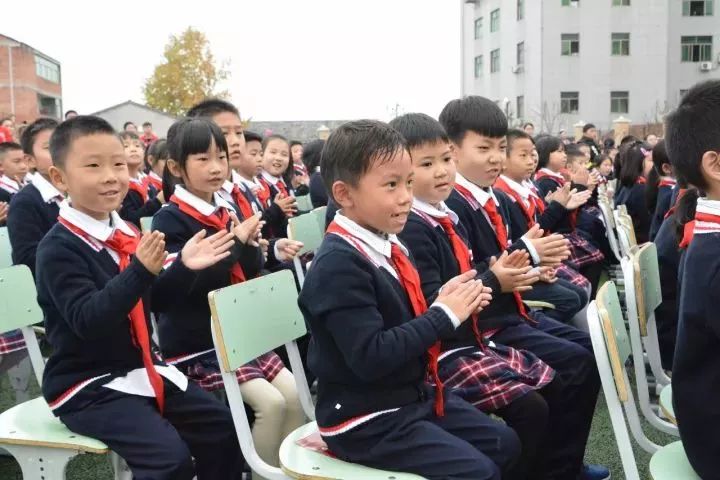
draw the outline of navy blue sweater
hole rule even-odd
[[[638,244],[641,244],[649,241],[649,234],[651,221],[651,217],[648,211],[645,196],[646,184],[635,184],[631,187],[623,186],[616,196],[616,205],[625,205],[629,214],[632,219]]]
[[[45,203],[39,190],[31,184],[25,187],[13,197],[8,214],[7,222],[9,237],[12,249],[12,256],[13,264],[23,264],[28,266],[35,275],[36,268],[36,253],[39,243],[57,221],[59,208],[55,202]]]
[[[673,195],[673,186],[666,185],[658,187],[657,197],[657,201],[654,213],[652,217],[649,233],[649,240],[653,241],[657,235],[662,224],[666,214],[670,208],[671,204],[671,199]]]
[[[194,282],[195,275],[178,260],[157,278],[134,258],[123,273],[106,250],[96,251],[61,224],[56,224],[39,244],[37,251],[38,265],[36,277],[39,304],[43,310],[47,335],[53,351],[45,367],[42,388],[44,398],[50,403],[71,387],[82,381],[101,375],[110,374],[97,382],[105,383],[132,370],[143,367],[141,352],[131,336],[128,315],[139,299],[143,298],[149,333],[152,329],[148,318],[152,300],[152,308],[164,308],[163,302],[176,302],[180,286]],[[54,413],[58,414],[84,407],[82,403],[92,400],[79,393]]]
[[[535,216],[535,221],[543,231],[550,233],[555,233],[558,226],[568,218],[568,210],[563,207],[560,203],[553,201],[548,205],[542,214],[536,211]],[[513,241],[519,238],[529,230],[527,219],[524,214],[522,208],[512,196],[506,195],[509,201],[507,206],[508,222]]]
[[[281,192],[271,183],[267,181],[270,191],[270,195],[266,205],[264,205],[262,219],[266,223],[262,231],[264,238],[286,238],[288,221],[286,216],[282,209],[274,202],[275,197]]]
[[[658,257],[662,297],[662,304],[656,309],[655,315],[663,369],[672,370],[673,360],[677,334],[678,310],[678,272],[680,260],[680,254],[676,237],[675,224],[675,219],[672,215],[662,223],[654,242],[656,246]]]
[[[311,202],[315,208],[326,206],[328,203],[328,196],[327,191],[321,176],[320,172],[313,172],[310,178],[309,190]]]
[[[129,190],[123,200],[119,213],[121,218],[134,224],[140,229],[140,219],[144,217],[152,217],[162,206],[161,202],[156,198],[150,198],[146,203],[140,193],[134,190]]]
[[[720,436],[716,434],[720,425],[720,324],[718,320],[717,293],[720,289],[720,233],[710,233],[696,236],[681,259],[680,278],[678,334],[672,373],[673,400],[681,438],[690,463],[701,479],[717,479],[718,453],[720,449]]]
[[[326,235],[309,271],[297,302],[312,333],[308,356],[309,369],[318,377],[318,393],[316,411],[318,425],[325,427],[334,426],[355,416],[406,405],[424,398],[427,392],[425,382],[427,369],[426,350],[442,337],[453,332],[452,322],[441,308],[433,307],[415,319],[408,296],[398,281],[387,271],[377,267],[355,248],[337,235]]]
[[[7,191],[3,189],[0,189],[0,202],[2,202],[9,203],[14,195]]]
[[[231,250],[231,255],[214,265],[197,273],[194,281],[187,283],[174,292],[170,292],[171,298],[162,303],[164,309],[155,309],[159,314],[158,324],[161,350],[168,359],[186,354],[212,349],[213,345],[209,322],[210,314],[207,294],[211,291],[230,285],[230,271],[234,263],[239,263],[247,280],[256,277],[263,266],[263,258],[261,249],[237,242]],[[179,252],[190,238],[204,228],[210,236],[218,231],[204,225],[181,211],[177,205],[171,202],[161,209],[153,218],[152,228],[165,234],[166,248],[168,252]]]

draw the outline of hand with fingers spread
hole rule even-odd
[[[587,203],[592,195],[592,193],[589,189],[582,192],[578,192],[573,190],[567,205],[565,205],[568,210],[574,210]]]
[[[304,246],[302,242],[292,240],[285,238],[281,238],[276,241],[275,246],[277,255],[277,259],[281,261],[292,261],[302,248]]]
[[[185,266],[191,270],[198,271],[209,267],[230,255],[230,250],[235,242],[235,235],[231,232],[221,230],[207,238],[206,231],[202,230],[189,239],[186,243],[181,252],[181,260]]]
[[[467,320],[470,316],[489,303],[488,295],[481,281],[473,279],[462,283],[455,284],[446,291],[442,289],[436,300],[449,308],[462,323]]]
[[[559,279],[556,275],[556,269],[552,267],[539,267],[540,278],[539,276],[540,281],[546,283],[550,283],[550,284],[554,283]]]
[[[165,249],[164,233],[157,231],[153,231],[142,236],[135,252],[135,256],[146,269],[153,274],[157,275],[161,272],[168,253]]]
[[[262,227],[264,226],[265,222],[261,220],[261,215],[259,212],[241,222],[235,214],[231,212],[230,217],[232,221],[232,232],[241,243],[257,247],[259,245],[258,241]]]
[[[527,291],[532,289],[532,285],[538,281],[539,277],[538,272],[533,270],[529,261],[529,254],[525,251],[518,250],[508,254],[506,250],[499,258],[492,257],[490,261],[490,269],[497,278],[503,293],[518,292]]]
[[[295,197],[291,196],[287,196],[281,193],[280,193],[275,197],[274,201],[287,217],[293,217],[297,211],[297,203]]]
[[[541,264],[547,266],[559,266],[562,261],[570,257],[570,253],[569,242],[561,234],[553,234],[542,238],[528,239],[530,241],[540,257]]]

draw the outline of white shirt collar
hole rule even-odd
[[[254,178],[249,180],[245,178],[241,175],[234,171],[232,171],[232,182],[240,186],[244,186],[252,190],[261,186],[258,183]]]
[[[218,208],[225,208],[234,211],[230,203],[225,200],[216,192],[213,195],[213,200],[214,204],[210,204],[196,196],[187,190],[181,185],[176,185],[174,192],[174,194],[177,198],[193,207],[204,216],[209,216],[215,213]]]
[[[465,188],[469,191],[483,208],[486,203],[491,197],[498,207],[499,203],[493,192],[491,188],[489,188],[486,190],[476,185],[468,180],[463,176],[457,172],[456,177],[456,183]]]
[[[544,167],[539,170],[549,176],[564,180],[563,174],[554,172],[548,168]]]
[[[42,198],[45,203],[49,203],[55,200],[62,200],[64,197],[62,193],[52,184],[48,181],[37,171],[33,176],[31,180],[31,184],[40,192]]]
[[[720,216],[720,201],[715,200],[711,200],[707,198],[699,198],[697,202],[696,212],[697,212]]]
[[[16,191],[20,190],[21,186],[18,182],[12,179],[6,175],[2,175],[2,177],[0,177],[0,181],[10,187]]]
[[[440,208],[436,208],[430,204],[415,197],[413,201],[412,209],[423,213],[432,217],[449,217],[454,224],[459,224],[459,217],[455,212],[448,208],[444,201],[439,204]]]
[[[262,177],[267,181],[273,185],[275,185],[279,182],[282,182],[282,178],[276,177],[263,170],[261,173]]]
[[[162,177],[155,172],[151,170],[148,175],[149,177],[159,181],[162,181]]]
[[[234,183],[228,180],[226,180],[223,184],[221,188],[226,192],[231,194],[233,189],[235,185]]]
[[[531,194],[531,190],[527,187],[515,181],[504,175],[501,175],[501,177],[510,188],[521,196],[522,199],[527,201]]]
[[[334,220],[339,226],[343,228],[354,238],[366,246],[370,251],[387,259],[391,259],[391,247],[393,243],[399,246],[407,256],[409,252],[393,233],[386,236],[379,235],[368,230],[342,214],[340,210],[335,215]]]
[[[60,205],[59,216],[80,229],[95,239],[101,242],[106,242],[112,235],[116,228],[130,236],[135,236],[135,231],[126,224],[115,211],[110,213],[110,220],[109,224],[94,218],[72,207],[67,199],[62,201]]]
[[[130,182],[141,185],[143,184],[142,177],[138,176],[140,177],[135,178],[131,177],[129,179]]]

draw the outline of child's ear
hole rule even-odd
[[[663,163],[665,164],[662,164],[662,174],[665,176],[669,176],[673,174],[673,172],[671,164],[667,163]]]
[[[701,162],[701,172],[708,183],[715,185],[720,185],[720,152],[708,151],[703,154]]]
[[[178,178],[182,178],[180,166],[176,161],[172,159],[168,159],[166,162],[166,166],[172,175]]]
[[[34,156],[26,154],[25,155],[25,159],[28,164],[28,167],[31,169],[35,169],[37,168],[37,164],[35,159]]]
[[[51,182],[57,189],[64,193],[68,192],[67,184],[64,173],[61,169],[53,165],[48,168],[48,175]]]
[[[342,208],[351,208],[354,203],[350,186],[345,182],[339,180],[334,182],[331,189],[332,197],[336,203]]]

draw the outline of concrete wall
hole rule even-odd
[[[134,104],[122,104],[119,106],[96,114],[110,123],[117,131],[121,131],[125,122],[130,121],[136,124],[141,135],[142,132],[142,123],[148,121],[152,123],[155,134],[162,138],[166,136],[168,130],[175,120],[175,118]]]

